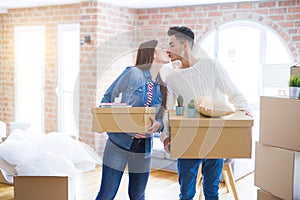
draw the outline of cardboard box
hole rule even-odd
[[[290,68],[290,75],[300,75],[300,66],[293,66],[291,67]]]
[[[151,124],[150,116],[155,117],[156,108],[152,107],[114,107],[110,108],[92,108],[93,120],[92,131],[95,132],[147,132]]]
[[[257,142],[256,145],[255,168],[254,179],[254,184],[258,187],[273,194],[275,196],[287,200],[291,200],[300,199],[300,152],[297,152],[284,149],[261,144]]]
[[[66,176],[15,176],[14,179],[14,200],[39,200],[43,199],[44,200],[74,200],[76,196],[76,183],[75,178],[71,178]]]
[[[261,189],[258,189],[257,192],[257,200],[283,200],[280,198],[276,197],[270,193]]]
[[[261,97],[260,102],[260,142],[264,144],[283,148],[288,149],[295,151],[300,151],[300,121],[299,123],[300,115],[300,100],[281,97]]]
[[[171,158],[251,158],[252,140],[252,133],[253,119],[245,114],[244,112],[238,111],[231,115],[223,117],[213,118],[205,117],[197,113],[196,118],[188,118],[186,112],[184,116],[176,116],[174,109],[169,112],[170,140],[171,138],[170,152]]]
[[[14,200],[73,200],[90,199],[94,199],[98,194],[102,168],[99,166],[93,170],[84,172],[79,174],[75,177],[59,176],[14,176]]]

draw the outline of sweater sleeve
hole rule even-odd
[[[251,112],[251,110],[248,105],[247,101],[242,93],[240,92],[232,81],[227,73],[223,67],[220,63],[216,63],[215,68],[216,66],[216,84],[217,86],[220,90],[222,92],[228,96],[228,101],[234,105],[235,109],[240,110],[246,111],[247,112]]]

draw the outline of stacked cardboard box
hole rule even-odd
[[[291,67],[290,70],[290,74],[293,75],[300,75],[300,64],[298,64],[296,65]]]
[[[259,142],[256,146],[255,167],[255,178],[254,182],[257,187],[261,188],[265,195],[269,195],[269,199],[273,199],[272,195],[277,198],[287,200],[300,199],[300,125],[299,121],[300,117],[300,100],[280,97],[261,97],[260,104],[260,135]],[[258,200],[264,199],[266,198],[261,198],[261,195],[258,190]]]
[[[270,193],[265,191],[261,189],[260,188],[257,192],[257,200],[283,200],[281,199],[276,197]]]

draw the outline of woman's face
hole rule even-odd
[[[154,58],[153,63],[160,64],[166,64],[170,62],[170,58],[165,48],[160,44],[158,44],[155,49],[154,54]]]

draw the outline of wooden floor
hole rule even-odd
[[[146,192],[146,200],[177,200],[179,192],[179,186],[177,182],[177,174],[175,173],[156,170],[151,172],[151,173]],[[98,191],[101,178],[101,167],[98,167],[95,171],[89,172],[84,173],[83,175],[79,176],[77,180],[80,184],[77,188],[77,200],[94,200],[96,195]],[[253,173],[241,179],[236,182],[238,192],[240,200],[256,200],[256,195],[257,189],[254,185],[254,177]],[[0,200],[14,200],[14,187],[9,185],[4,184],[0,184]],[[118,193],[115,199],[118,200],[129,200],[127,193],[127,174],[124,174]],[[225,185],[222,182],[220,185],[220,200],[232,200],[234,199],[231,193],[226,193]],[[197,198],[194,200],[198,200],[199,192],[197,190]]]

